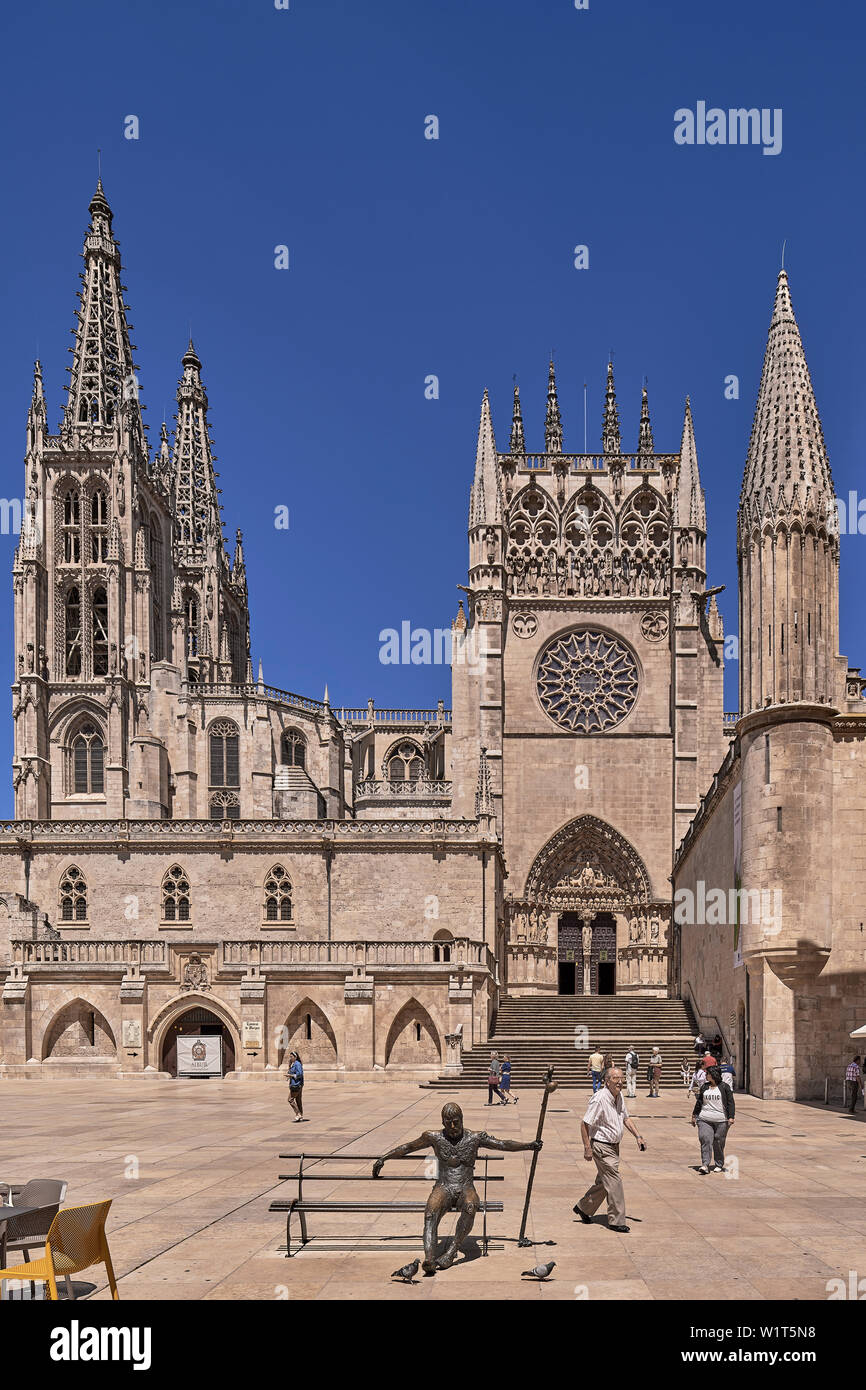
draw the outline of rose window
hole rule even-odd
[[[618,725],[632,709],[638,693],[638,667],[634,656],[624,642],[600,632],[589,630],[579,630],[554,640],[543,653],[538,671],[537,684],[539,699],[545,711],[557,724],[578,734],[603,732]]]

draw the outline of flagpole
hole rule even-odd
[[[532,1246],[533,1242],[525,1238],[525,1232],[528,1216],[532,1188],[540,1150],[536,1149],[533,1153],[530,1170],[518,1241],[518,1247]],[[557,1083],[552,1080],[554,1068],[549,1066],[543,1078],[544,1090],[538,1121],[536,1136],[536,1142],[541,1141],[542,1134],[549,1095],[557,1088]]]

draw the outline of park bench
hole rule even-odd
[[[311,1213],[424,1213],[426,1200],[346,1200],[332,1198],[312,1199],[304,1195],[304,1184],[312,1181],[343,1182],[374,1182],[378,1185],[390,1182],[423,1182],[430,1188],[432,1179],[424,1174],[399,1175],[386,1173],[374,1180],[371,1170],[364,1174],[311,1171],[303,1167],[305,1163],[372,1163],[382,1155],[332,1154],[280,1154],[279,1158],[297,1161],[297,1171],[279,1175],[280,1182],[297,1182],[297,1197],[275,1199],[270,1205],[269,1212],[286,1212],[286,1258],[291,1258],[291,1221],[296,1214],[300,1223],[301,1248],[310,1243],[306,1216]],[[487,1183],[504,1181],[503,1175],[487,1173],[489,1162],[503,1162],[500,1155],[479,1155],[478,1162],[485,1165],[479,1181],[481,1201],[479,1209],[483,1217],[481,1242],[483,1256],[488,1255],[487,1213],[501,1213],[504,1209],[502,1201],[488,1200]],[[431,1162],[430,1156],[420,1153],[387,1160],[389,1164],[399,1162]],[[328,1249],[354,1249],[362,1233],[351,1238],[352,1244],[329,1244]],[[374,1235],[374,1239],[392,1241],[400,1238]],[[388,1245],[393,1249],[414,1247]]]

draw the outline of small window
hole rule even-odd
[[[98,490],[93,495],[91,502],[91,559],[93,563],[104,563],[107,559],[108,537],[108,513],[107,500],[105,494]]]
[[[305,1037],[308,1041],[312,1039],[312,1019],[309,1013],[305,1017]]]
[[[305,768],[306,762],[306,740],[297,730],[288,730],[283,733],[281,741],[281,761],[283,765]]]
[[[420,749],[413,743],[404,743],[393,751],[388,760],[388,779],[393,782],[412,782],[420,780],[423,776],[424,764]]]
[[[220,820],[227,819],[240,820],[240,805],[237,794],[223,792],[212,795],[209,805],[209,815],[211,820]]]
[[[162,884],[163,921],[169,922],[190,920],[191,897],[189,880],[180,866],[172,866],[164,876]]]
[[[63,922],[81,922],[87,920],[87,886],[83,875],[77,867],[71,865],[62,876],[60,887],[60,917]]]
[[[268,922],[293,922],[292,904],[292,886],[291,881],[284,867],[276,864],[266,878],[264,888],[264,920]]]

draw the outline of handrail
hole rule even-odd
[[[699,1030],[703,1029],[703,1019],[712,1020],[715,1025],[715,1035],[720,1036],[723,1043],[724,1053],[726,1057],[736,1056],[736,1052],[730,1045],[725,1032],[716,1016],[705,1013],[698,1007],[695,993],[690,981],[686,981],[684,987],[688,991],[690,1004],[699,1024]],[[741,1064],[744,1059],[737,1059]]]

